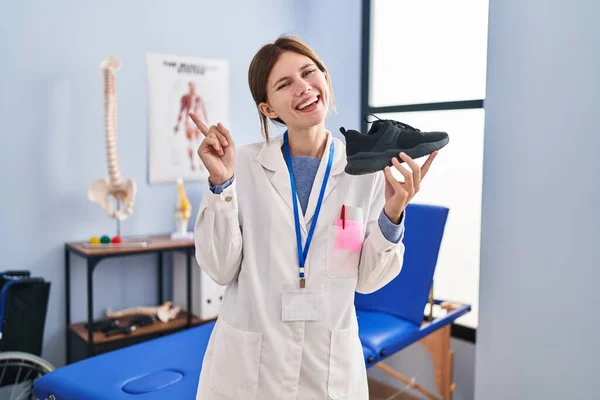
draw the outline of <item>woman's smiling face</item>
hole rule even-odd
[[[276,62],[269,76],[267,84],[267,102],[260,104],[259,109],[269,118],[280,118],[289,128],[298,129],[304,129],[321,124],[325,120],[328,110],[328,85],[325,75],[309,57],[290,51],[284,51]]]

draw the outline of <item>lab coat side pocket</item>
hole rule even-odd
[[[328,394],[331,399],[339,399],[348,395],[357,389],[357,378],[351,375],[354,369],[351,356],[352,352],[350,330],[348,329],[340,329],[331,331],[330,358],[328,385]]]
[[[213,354],[211,358],[209,380],[212,388],[233,399],[248,400],[256,399],[258,388],[259,372],[262,343],[262,333],[241,331],[229,325],[221,318],[218,322],[218,328],[215,333],[215,344]]]

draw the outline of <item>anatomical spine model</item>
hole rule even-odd
[[[119,68],[120,64],[118,60],[110,56],[102,62],[101,66],[104,76],[105,131],[105,143],[106,157],[108,169],[108,178],[101,179],[94,181],[88,190],[87,194],[88,198],[91,202],[96,203],[111,217],[119,220],[125,220],[133,214],[136,193],[137,189],[136,184],[131,178],[124,182],[122,176],[117,154],[116,142],[117,140],[116,127],[116,100],[115,71]],[[117,202],[117,208],[108,200],[110,196]]]

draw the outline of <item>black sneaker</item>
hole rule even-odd
[[[394,157],[402,163],[398,153],[403,152],[413,159],[429,155],[445,146],[450,141],[447,132],[423,132],[404,123],[397,121],[376,118],[367,134],[363,134],[355,130],[345,130],[342,126],[340,130],[346,139],[346,148],[347,164],[345,170],[348,174],[357,175],[372,173],[382,170],[387,166],[392,166],[391,158]]]

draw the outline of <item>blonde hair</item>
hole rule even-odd
[[[258,108],[259,104],[267,101],[267,85],[270,74],[274,66],[283,52],[290,51],[303,55],[311,59],[324,74],[328,85],[330,102],[333,110],[335,111],[335,102],[333,90],[327,69],[322,61],[310,47],[299,39],[292,36],[280,36],[280,37],[272,43],[264,45],[256,54],[251,61],[248,72],[248,81],[251,93],[257,107],[261,124],[261,131],[266,140],[269,141],[269,130],[267,117]],[[283,124],[285,123],[280,119],[276,117],[273,121]]]

